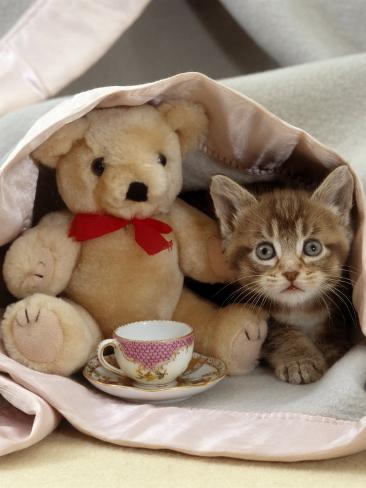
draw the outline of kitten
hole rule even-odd
[[[338,303],[345,299],[343,271],[349,252],[352,239],[351,215],[353,188],[353,177],[346,166],[341,166],[331,172],[313,193],[302,190],[280,189],[265,192],[256,196],[225,176],[214,176],[211,186],[211,194],[221,229],[226,257],[229,263],[237,272],[243,295],[248,295],[253,303],[267,308],[269,315],[269,332],[263,347],[263,357],[281,380],[296,384],[312,382],[320,378],[328,367],[349,349],[350,328],[342,315]]]

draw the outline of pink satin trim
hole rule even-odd
[[[39,396],[33,392],[16,383],[6,376],[0,374],[0,408],[0,455],[7,454],[30,446],[38,442],[51,433],[56,427],[61,417],[50,405]]]
[[[19,397],[22,401],[22,411],[34,412],[36,398],[41,397],[64,416],[79,431],[105,441],[124,446],[174,450],[192,455],[209,456],[221,456],[257,460],[292,461],[311,459],[323,459],[351,454],[366,448],[366,416],[358,422],[337,420],[325,417],[286,413],[263,414],[201,409],[191,409],[167,406],[133,405],[92,390],[71,379],[35,372],[17,363],[3,354],[0,354],[0,371],[8,373],[14,382],[12,389],[26,388]],[[0,440],[0,455],[24,447],[37,440],[37,436],[30,437],[27,433],[29,423],[23,427],[20,419],[8,417],[10,435]],[[43,436],[57,425],[50,409],[38,410],[38,437]]]

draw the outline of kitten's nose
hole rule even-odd
[[[141,182],[132,182],[129,186],[126,196],[126,199],[138,202],[142,202],[147,200],[148,187],[143,183]]]
[[[283,275],[291,282],[295,281],[295,280],[299,274],[299,272],[297,271],[286,271],[288,272],[283,272]]]

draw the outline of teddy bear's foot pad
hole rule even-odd
[[[263,319],[256,322],[250,322],[244,325],[241,331],[233,338],[232,352],[230,364],[227,365],[229,373],[232,375],[244,374],[252,370],[256,365],[260,357],[261,348],[267,334],[267,323]]]
[[[13,320],[12,326],[14,342],[19,352],[30,361],[45,363],[51,362],[55,360],[63,345],[63,332],[58,317],[55,312],[44,307],[36,306],[35,304],[27,303],[20,306]]]

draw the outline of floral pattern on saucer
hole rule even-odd
[[[216,384],[225,377],[226,371],[224,363],[220,360],[216,358],[206,357],[197,353],[193,353],[192,359],[186,371],[176,379],[174,386],[160,386],[156,388],[152,388],[136,387],[133,380],[121,375],[121,376],[107,370],[101,366],[97,357],[91,358],[83,370],[84,377],[97,388],[107,393],[124,399],[130,401],[147,403],[174,402],[184,400],[194,395],[204,392]],[[113,365],[117,366],[115,358],[113,354],[106,356],[107,361]]]

